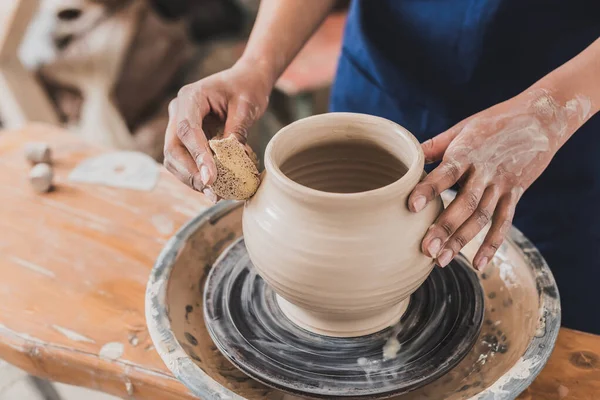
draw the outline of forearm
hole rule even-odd
[[[572,110],[577,108],[580,112],[569,117],[567,132],[569,137],[590,118],[600,110],[600,38],[575,57],[547,75],[535,84],[531,88],[548,90],[556,102],[561,106]]]
[[[321,24],[335,4],[335,0],[262,0],[260,6],[257,18],[246,48],[242,57],[237,63],[250,65],[254,68],[260,68],[263,72],[270,85],[274,84],[305,43]]]

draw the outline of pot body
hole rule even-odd
[[[245,205],[243,216],[243,232],[249,256],[261,277],[276,291],[282,311],[296,324],[310,331],[330,336],[347,337],[370,334],[397,323],[407,306],[409,297],[425,280],[433,267],[434,262],[420,251],[421,240],[444,206],[439,198],[417,214],[409,212],[407,199],[412,189],[423,176],[424,157],[419,143],[408,131],[391,121],[367,115],[346,113],[330,113],[297,121],[278,132],[268,145],[265,156],[265,173],[259,190]],[[305,186],[288,176],[281,168],[290,157],[310,148],[345,143],[372,144],[385,150],[403,163],[408,169],[392,183],[365,191],[345,193],[328,192]],[[297,176],[307,177],[306,182],[327,181],[336,168],[342,171],[354,169],[353,180],[375,181],[386,174],[386,165],[374,159],[355,163],[336,159],[332,152],[331,159],[324,162],[301,161],[294,169]]]

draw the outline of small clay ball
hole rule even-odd
[[[48,144],[40,142],[33,142],[26,144],[24,151],[26,159],[31,163],[35,165],[41,163],[51,164],[51,150]]]
[[[34,166],[31,170],[29,174],[29,180],[31,185],[35,192],[40,193],[45,193],[49,191],[52,187],[53,176],[53,172],[52,168],[49,164],[41,163]]]

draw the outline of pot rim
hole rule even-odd
[[[400,125],[390,120],[380,117],[367,114],[346,112],[332,112],[303,118],[288,125],[278,131],[269,142],[265,151],[265,171],[271,174],[284,189],[295,194],[303,195],[320,200],[358,200],[392,196],[396,196],[407,189],[411,190],[424,174],[424,154],[420,143],[412,133]],[[404,141],[413,151],[415,156],[408,168],[407,172],[395,181],[387,185],[374,189],[360,192],[344,193],[328,192],[308,187],[294,181],[281,171],[280,166],[273,159],[272,154],[276,147],[289,138],[290,135],[294,134],[298,127],[317,120],[336,120],[347,125],[358,125],[368,123],[381,123],[389,125],[391,131],[395,132],[400,140]]]

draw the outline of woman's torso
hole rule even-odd
[[[392,99],[391,108],[401,109],[408,106],[412,110],[407,127],[418,133],[434,134],[463,118],[517,94],[551,71],[572,58],[600,36],[600,1],[589,0],[354,0],[351,5],[343,48],[342,61],[348,62],[379,90]]]
[[[578,54],[600,36],[600,0],[354,0],[351,5],[338,72],[331,96],[331,111],[361,112],[385,117],[406,127],[422,141],[439,134],[464,118],[520,93],[542,77]],[[559,286],[563,308],[563,320],[567,326],[600,334],[600,312],[590,316],[588,305],[594,303],[600,272],[600,215],[597,210],[600,199],[600,120],[596,115],[563,146],[541,177],[526,191],[517,208],[514,222],[539,248],[553,270]]]

